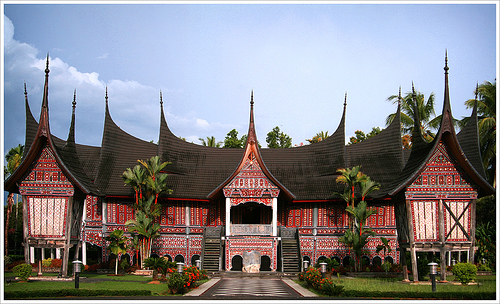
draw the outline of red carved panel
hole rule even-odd
[[[186,225],[185,218],[185,203],[180,201],[171,202],[169,201],[166,205],[162,205],[160,219],[160,225]]]
[[[278,197],[280,189],[266,177],[261,168],[253,152],[251,153],[246,160],[241,170],[223,190],[225,197],[240,198],[262,198],[263,196],[270,197]]]
[[[348,223],[347,213],[345,211],[345,206],[341,205],[334,205],[330,203],[320,203],[318,209],[318,227],[342,227]]]
[[[91,196],[90,196],[91,195],[87,196],[85,201],[86,211],[86,221],[96,221],[101,222],[101,226],[102,224],[102,202],[100,198],[99,197]]]
[[[72,196],[74,193],[74,187],[68,180],[60,168],[54,156],[53,152],[49,147],[45,147],[41,152],[37,160],[33,164],[19,186],[20,195],[40,195],[63,196]]]
[[[457,225],[455,220],[450,213],[447,208],[444,208],[444,215],[445,233],[446,241],[454,242],[463,241],[469,241],[467,237],[471,235],[471,209],[468,205],[470,201],[444,201],[443,203],[449,208],[458,221],[465,231],[465,232]]]
[[[109,223],[120,224],[125,224],[126,221],[130,220],[135,218],[134,213],[134,211],[132,205],[113,202],[109,202],[107,205],[107,222]]]
[[[411,208],[411,212],[413,225],[413,230],[415,241],[438,241],[439,237],[438,212],[438,201],[410,201]]]
[[[69,198],[65,197],[37,196],[28,196],[27,201],[28,225],[28,235],[32,237],[65,237],[66,228],[67,210]]]

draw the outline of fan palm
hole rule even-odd
[[[310,139],[306,139],[310,144],[319,142],[324,140],[329,137],[328,131],[324,132],[325,131],[320,131],[314,136]]]

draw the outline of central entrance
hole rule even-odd
[[[231,208],[231,218],[233,224],[271,224],[272,218],[272,207],[268,206],[254,202],[248,202]]]

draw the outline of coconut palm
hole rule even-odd
[[[19,144],[17,147],[11,148],[5,156],[6,162],[7,160],[7,165],[4,169],[5,177],[7,177],[15,172],[17,168],[21,163],[24,151],[24,146]],[[9,193],[7,199],[7,206],[5,228],[4,233],[5,231],[4,245],[5,255],[8,255],[8,236],[12,206],[14,203],[14,193]]]
[[[486,81],[484,83],[476,87],[476,98],[467,100],[465,104],[467,108],[473,108],[477,100],[478,125],[481,154],[484,168],[487,173],[489,181],[495,186],[496,182],[495,178],[496,176],[496,82],[493,83]],[[465,125],[469,118],[468,117],[461,120],[461,126]]]
[[[425,140],[430,142],[435,136],[432,130],[436,130],[439,126],[441,120],[441,116],[435,117],[434,105],[435,101],[435,97],[434,92],[430,94],[426,101],[424,94],[420,92],[416,92],[415,97],[417,104],[418,115],[420,122],[421,132]],[[415,114],[414,108],[413,93],[409,91],[406,96],[402,97],[399,95],[390,95],[387,100],[395,104],[400,103],[401,107],[401,123],[403,128],[402,130],[403,134],[411,134],[414,126]],[[396,113],[392,113],[386,119],[386,126],[390,125],[396,116]]]
[[[127,247],[126,243],[128,238],[124,236],[124,231],[119,229],[118,230],[114,230],[108,237],[105,237],[105,240],[110,242],[109,246],[108,247],[112,253],[116,255],[115,274],[116,276],[118,273],[118,266],[119,254],[121,254],[126,253]]]
[[[199,138],[203,146],[215,147],[220,148],[222,144],[222,142],[217,142],[214,136],[210,136],[212,137],[207,137],[207,138],[206,142],[203,138]]]

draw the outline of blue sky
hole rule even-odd
[[[444,77],[444,53],[448,50],[452,110],[456,118],[470,115],[471,110],[465,108],[464,101],[474,97],[476,82],[495,81],[497,74],[497,6],[492,2],[477,4],[422,4],[418,3],[374,4],[325,3],[319,4],[256,4],[242,3],[220,4],[30,4],[3,1],[3,68],[4,152],[24,141],[24,105],[23,82],[27,83],[29,102],[33,115],[38,119],[42,96],[45,56],[50,53],[49,105],[51,130],[54,135],[66,139],[69,128],[73,90],[77,90],[76,127],[76,142],[99,147],[102,138],[105,87],[108,86],[110,111],[115,122],[125,131],[147,141],[158,140],[160,117],[159,94],[162,90],[167,122],[173,133],[197,144],[199,137],[215,136],[219,142],[234,128],[243,136],[248,128],[250,94],[254,89],[256,130],[258,139],[265,148],[266,134],[276,126],[292,137],[294,146],[322,131],[335,132],[342,114],[344,95],[347,91],[346,141],[357,130],[368,132],[374,127],[385,127],[385,118],[397,108],[386,99],[402,88],[403,94],[411,90],[411,83],[427,96],[434,91],[436,98],[436,115],[440,114],[443,101]]]

